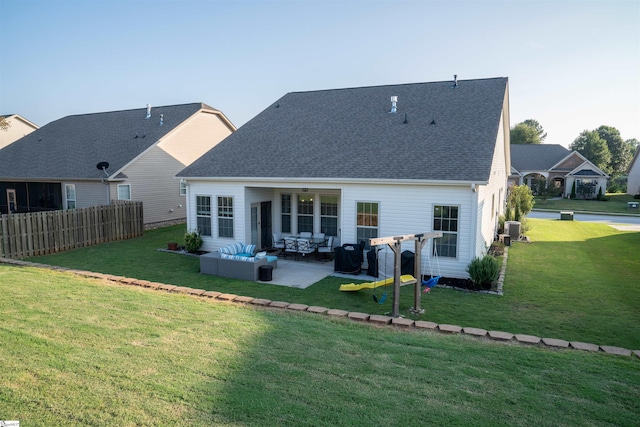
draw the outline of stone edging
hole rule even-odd
[[[624,348],[612,346],[603,346],[587,343],[548,338],[497,331],[488,331],[483,329],[445,324],[437,324],[433,322],[378,315],[314,306],[250,297],[178,286],[125,277],[66,268],[12,259],[0,258],[0,263],[41,268],[72,273],[83,277],[107,280],[126,285],[137,286],[174,293],[184,294],[212,300],[254,305],[253,306],[321,314],[334,318],[341,318],[383,326],[392,326],[406,329],[411,328],[435,331],[447,334],[463,334],[479,338],[484,338],[499,342],[510,342],[525,345],[535,345],[557,349],[571,349],[595,352],[602,352],[615,355],[640,357],[640,350],[629,350]]]

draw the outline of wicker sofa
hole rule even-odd
[[[239,242],[222,247],[216,251],[200,256],[200,273],[244,280],[257,281],[259,276],[259,267],[269,265],[277,269],[277,257],[273,256],[268,256],[264,253],[255,254],[255,245],[248,245]]]

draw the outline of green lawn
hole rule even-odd
[[[377,425],[518,426],[635,426],[640,415],[640,361],[636,358],[569,350],[558,350],[496,343],[464,336],[450,336],[424,331],[402,331],[343,320],[330,320],[327,316],[247,307],[77,277],[70,274],[0,264],[0,420],[20,420],[22,426],[274,426],[373,426]],[[173,260],[180,257],[168,254],[166,269],[174,268]],[[113,268],[113,261],[102,252],[105,268]]]
[[[618,231],[603,224],[529,219],[531,244],[515,243],[510,248],[503,296],[488,295],[436,288],[422,298],[423,316],[413,316],[407,311],[413,304],[412,287],[402,287],[400,312],[409,317],[441,323],[495,330],[635,349],[640,349],[640,277],[637,256],[640,251],[640,233]],[[113,243],[31,259],[38,262],[150,280],[178,285],[283,301],[378,314],[391,312],[392,297],[380,306],[373,301],[371,289],[348,294],[337,290],[344,279],[329,277],[304,290],[208,276],[199,274],[199,261],[195,258],[156,251],[171,241],[180,241],[185,230],[183,225],[148,231],[143,238]]]
[[[640,215],[640,211],[636,210],[629,210],[627,207],[627,202],[632,201],[640,201],[626,194],[615,193],[605,195],[610,199],[606,201],[590,200],[583,200],[557,199],[543,200],[536,197],[534,209],[558,211],[573,211],[577,213],[583,212],[594,213],[627,214]]]

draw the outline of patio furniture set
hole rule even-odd
[[[327,236],[323,233],[302,232],[298,235],[283,236],[279,233],[273,234],[273,247],[279,249],[285,258],[289,255],[293,256],[297,260],[300,255],[308,261],[310,255],[315,254],[318,260],[321,254],[332,254],[333,250],[334,236]]]
[[[256,245],[249,245],[238,242],[220,248],[218,251],[211,252],[200,256],[200,273],[244,280],[256,281],[260,278],[262,280],[271,280],[269,272],[272,272],[272,268],[277,268],[277,256],[269,256],[264,252],[256,252]],[[261,274],[266,278],[262,279]]]

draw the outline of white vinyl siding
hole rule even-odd
[[[469,249],[473,237],[472,214],[476,212],[471,205],[474,193],[469,186],[382,185],[366,184],[319,184],[305,181],[292,184],[290,188],[284,188],[283,183],[264,181],[248,186],[244,182],[222,181],[210,182],[190,181],[189,194],[209,194],[213,197],[226,196],[234,198],[234,239],[221,238],[214,236],[204,238],[203,250],[212,251],[233,241],[250,241],[250,203],[273,200],[273,232],[279,231],[281,194],[295,194],[301,188],[309,188],[309,193],[316,195],[334,193],[338,199],[338,234],[341,244],[350,243],[357,243],[357,202],[372,201],[379,203],[379,222],[378,227],[379,237],[402,235],[433,231],[433,208],[434,204],[455,206],[459,206],[458,230],[458,255],[457,259],[439,257],[439,265],[443,277],[469,277],[465,269],[471,260],[470,256],[473,251]],[[196,217],[195,206],[195,196],[190,196],[187,220],[187,229],[194,229]],[[423,251],[424,256],[423,265],[427,265],[427,257],[432,251],[430,241]],[[414,251],[414,245],[410,242],[402,245],[402,250]],[[318,217],[315,227],[320,227],[320,217]]]

